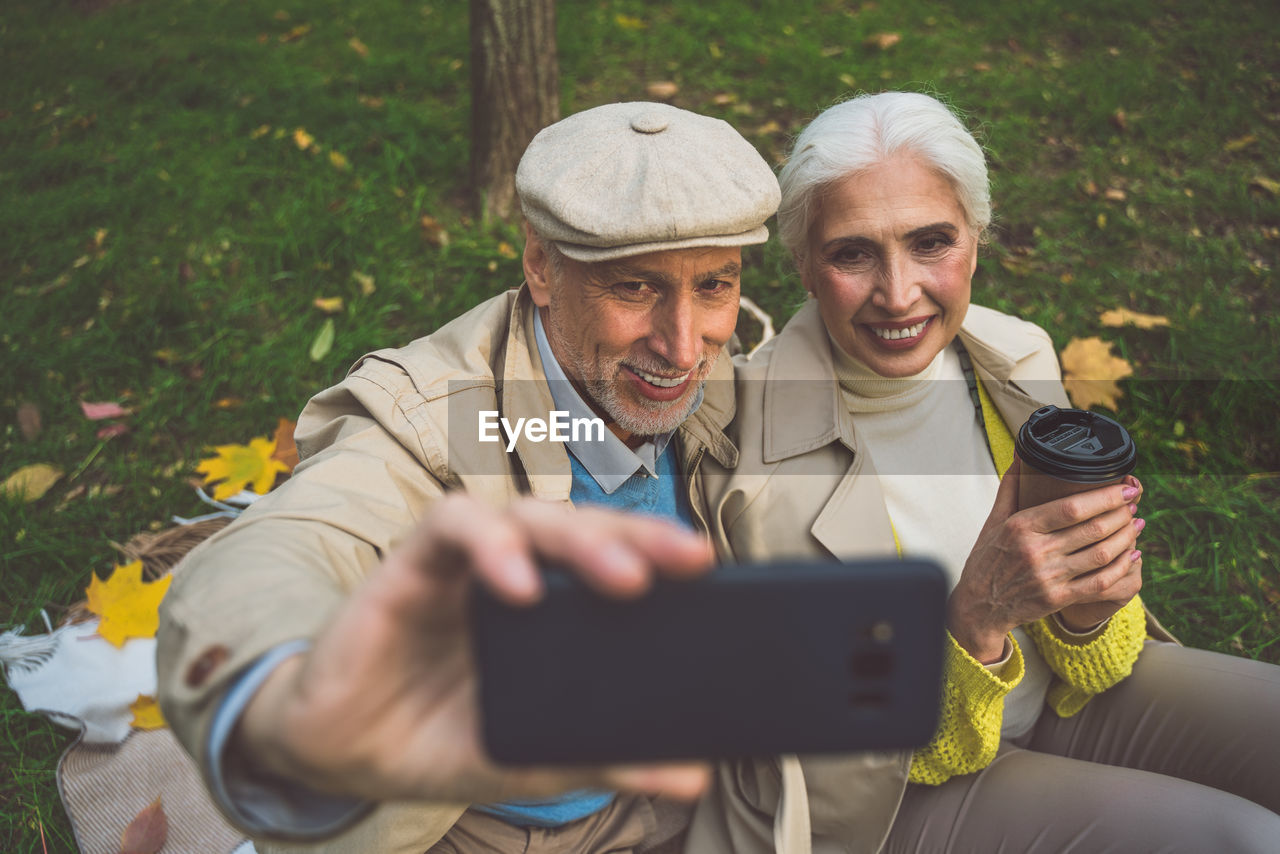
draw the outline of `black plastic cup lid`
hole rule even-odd
[[[1085,410],[1063,409],[1050,405],[1035,411],[1021,427],[1016,437],[1016,448],[1021,459],[1043,473],[1065,480],[1086,483],[1110,481],[1128,474],[1135,468],[1137,460],[1136,445],[1124,427],[1110,418]]]

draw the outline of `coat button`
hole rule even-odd
[[[203,685],[217,668],[225,662],[230,656],[230,652],[225,646],[217,645],[207,649],[194,660],[187,670],[185,680],[187,686],[191,688],[197,688]]]

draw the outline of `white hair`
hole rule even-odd
[[[826,109],[801,132],[779,177],[782,202],[777,214],[780,239],[795,258],[804,257],[808,233],[823,190],[834,182],[903,154],[916,155],[946,179],[954,188],[971,228],[981,236],[991,221],[990,193],[984,151],[952,111],[932,96],[917,93],[891,92],[859,96]]]

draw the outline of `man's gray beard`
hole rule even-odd
[[[691,415],[699,401],[698,393],[692,390],[684,399],[673,403],[653,401],[639,403],[653,411],[636,413],[622,403],[615,384],[607,379],[585,380],[584,387],[591,399],[621,428],[631,434],[641,436],[657,436],[673,431]],[[698,383],[699,389],[704,384],[704,380]]]

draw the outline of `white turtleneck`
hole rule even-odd
[[[861,451],[869,454],[879,475],[888,513],[904,554],[934,558],[946,569],[952,589],[956,585],[979,532],[994,502],[999,482],[983,428],[979,423],[957,351],[946,346],[919,375],[890,379],[882,377],[831,342],[842,399],[854,417]],[[1012,633],[1024,656],[1025,677],[1005,699],[1002,738],[1014,738],[1033,727],[1043,705],[1052,673],[1027,635],[1018,627]]]

